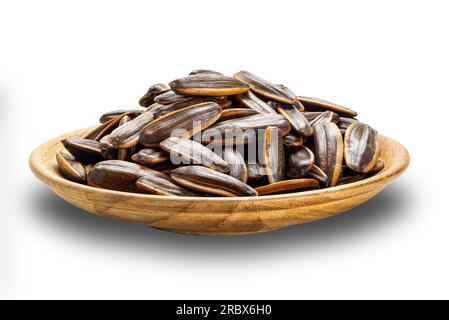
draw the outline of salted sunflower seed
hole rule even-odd
[[[67,151],[63,149],[56,152],[56,158],[60,172],[68,179],[77,182],[84,182],[86,179],[86,174],[85,167],[81,163],[76,160],[74,156]]]
[[[140,165],[126,161],[116,160],[105,160],[94,165],[90,171],[87,181],[88,181],[88,185],[95,187],[120,191],[131,192],[140,192],[136,185],[137,180],[147,175],[151,176],[155,171]]]
[[[351,124],[356,123],[360,123],[360,121],[356,119],[352,118],[344,117],[340,117],[338,124],[338,127],[341,129],[347,129]]]
[[[170,90],[157,96],[154,100],[155,103],[161,104],[165,105],[183,101],[188,101],[193,99],[195,97],[181,95],[176,93],[172,90]]]
[[[110,135],[106,135],[99,141],[100,143],[101,155],[102,153],[103,158],[108,160],[112,160],[117,158],[117,150],[112,144],[110,141]]]
[[[147,193],[160,195],[171,196],[198,196],[200,195],[190,190],[180,186],[176,184],[170,176],[160,172],[153,170],[150,172],[146,173],[144,177],[139,178],[136,183],[136,186],[138,189]]]
[[[154,103],[154,99],[159,95],[164,93],[170,90],[170,87],[165,84],[159,83],[150,87],[147,92],[144,96],[140,98],[139,103],[142,107],[147,107]]]
[[[303,104],[308,111],[332,111],[340,115],[350,117],[357,117],[357,112],[332,102],[317,98],[311,97],[301,96],[297,96],[298,100]]]
[[[312,120],[311,122],[310,120],[310,124],[312,127],[317,124],[321,122],[331,122],[338,123],[339,121],[339,116],[335,113],[331,111],[326,111],[324,112],[323,112]]]
[[[233,78],[221,75],[208,73],[202,73],[200,74],[192,75],[172,81],[169,84],[172,90],[181,95],[222,96],[233,95],[249,91],[249,87],[244,83]]]
[[[154,148],[144,148],[146,149],[142,149],[136,153],[131,156],[131,160],[136,163],[149,167],[151,167],[163,162],[169,160],[169,155],[164,151],[160,149]]]
[[[333,123],[324,122],[317,124],[314,128],[314,133],[313,137],[314,145],[314,153],[317,166],[327,175],[328,179],[327,186],[334,186],[337,184],[340,174],[343,157],[343,149],[344,149],[342,136],[337,126]]]
[[[257,191],[248,185],[226,174],[201,166],[196,166],[186,166],[175,169],[170,174],[173,179],[179,184],[185,187],[193,190],[215,195],[232,197],[237,196],[257,196]]]
[[[286,135],[285,135],[283,139],[283,143],[285,147],[294,148],[299,147],[303,145],[304,141],[302,137],[291,132]]]
[[[296,95],[291,89],[284,85],[280,84],[281,85],[278,85],[284,92],[287,96],[291,97],[295,102],[294,104],[298,109],[300,112],[304,112],[305,110],[305,108],[304,107],[296,97]]]
[[[266,178],[267,176],[265,167],[260,163],[258,162],[245,162],[246,165],[248,173],[248,181],[254,182],[255,183],[259,183],[263,182]]]
[[[283,193],[296,190],[315,188],[319,186],[318,180],[307,178],[302,179],[296,179],[280,181],[278,182],[255,188],[259,195],[259,196],[264,195]]]
[[[235,97],[236,101],[247,108],[257,111],[258,113],[265,114],[276,114],[276,111],[269,105],[264,101],[251,92],[250,91],[245,93],[240,94]]]
[[[252,109],[242,108],[232,108],[223,110],[220,119],[216,122],[220,122],[239,118],[247,117],[249,116],[258,114],[258,112]]]
[[[117,128],[121,119],[126,113],[122,114],[105,122],[99,125],[92,130],[82,136],[81,138],[99,141],[106,135],[110,134],[115,128]]]
[[[345,134],[345,140],[344,157],[347,166],[354,171],[360,173],[367,173],[374,167],[378,159],[380,151],[379,143],[377,133],[378,132],[366,124],[358,123],[354,123],[348,127]]]
[[[62,143],[67,150],[75,157],[75,159],[79,161],[85,165],[91,163],[95,163],[103,160],[100,142],[94,140],[79,138],[69,138],[62,140]]]
[[[189,75],[206,74],[210,74],[223,75],[219,72],[213,71],[214,70],[201,69],[198,69],[191,71]]]
[[[111,133],[110,138],[111,143],[117,148],[128,148],[137,145],[139,141],[140,134],[140,130],[147,125],[152,122],[154,118],[152,113],[150,111],[146,111],[137,117],[129,121],[118,127]]]
[[[302,146],[303,147],[296,148],[287,152],[286,157],[286,176],[290,179],[295,179],[304,177],[307,173],[314,163],[315,157],[313,153],[308,147]]]
[[[245,161],[241,153],[237,150],[232,147],[226,146],[223,151],[223,157],[224,161],[228,164],[230,169],[228,173],[231,176],[244,183],[247,183],[248,179],[248,171],[246,166]]]
[[[215,170],[226,173],[229,172],[230,168],[228,164],[219,156],[208,148],[195,141],[176,137],[169,137],[160,143],[161,148],[175,157],[183,160],[183,163],[196,164],[202,165]]]
[[[304,115],[294,106],[290,105],[276,104],[276,110],[286,118],[289,122],[293,130],[294,130],[300,135],[306,137],[313,135],[313,129],[311,125]]]
[[[263,163],[267,173],[268,182],[273,183],[278,182],[284,180],[285,174],[285,161],[284,150],[281,131],[278,127],[266,127],[263,145]]]
[[[234,78],[239,80],[247,84],[251,89],[253,91],[260,95],[272,100],[282,103],[296,105],[298,102],[296,96],[290,94],[290,92],[283,89],[279,86],[272,83],[256,75],[246,71],[240,71],[234,75]]]
[[[120,160],[126,160],[127,157],[129,152],[132,147],[136,147],[137,144],[136,144],[126,148],[119,148],[117,151],[117,159]],[[119,124],[119,127],[131,121],[131,118],[127,115],[125,115],[121,120]]]
[[[131,118],[134,118],[141,114],[144,110],[142,109],[118,109],[120,110],[115,110],[104,113],[100,118],[100,123],[104,123],[110,120],[120,116],[127,115]]]
[[[208,143],[219,144],[223,143],[227,144],[238,143],[247,143],[254,140],[256,137],[255,131],[259,129],[264,129],[271,125],[279,128],[282,135],[286,135],[291,129],[290,124],[284,116],[277,114],[258,114],[251,116],[219,122],[203,132],[202,139],[202,143]],[[222,139],[217,138],[216,134],[220,134]]]
[[[328,181],[328,177],[327,176],[319,167],[314,164],[312,164],[312,165],[307,172],[307,174],[308,176],[317,180],[321,183],[325,185],[326,185]]]
[[[156,119],[141,130],[140,139],[140,143],[148,147],[158,146],[161,141],[175,134],[175,130],[183,130],[182,136],[186,138],[190,137],[198,130],[203,130],[207,128],[220,118],[221,114],[221,108],[217,103],[211,102],[207,102],[191,106],[165,115]]]
[[[208,102],[214,102],[220,105],[225,101],[219,98],[213,97],[194,97],[188,99],[164,105],[156,103],[149,107],[148,110],[152,112],[155,118],[155,119],[172,112],[194,105],[201,103]]]

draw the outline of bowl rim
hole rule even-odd
[[[223,197],[167,196],[162,195],[144,194],[119,191],[94,187],[68,180],[57,174],[54,175],[42,159],[42,155],[52,146],[57,146],[63,138],[78,136],[93,127],[88,127],[90,128],[73,131],[56,137],[42,144],[33,150],[29,158],[29,166],[36,177],[53,189],[55,185],[76,189],[82,190],[86,192],[94,192],[102,194],[105,196],[111,195],[115,196],[128,197],[144,200],[164,200],[180,202],[190,201],[221,202],[232,202],[250,201],[254,202],[270,200],[284,200],[293,198],[297,199],[315,196],[334,194],[349,189],[354,189],[368,187],[381,181],[385,185],[406,170],[410,162],[410,155],[406,148],[401,144],[393,139],[379,134],[380,142],[384,140],[396,146],[394,158],[399,160],[388,165],[378,173],[368,178],[355,182],[327,188],[305,191],[301,191],[289,193],[257,196]]]

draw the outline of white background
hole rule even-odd
[[[449,25],[447,1],[334,1],[28,1],[0,1],[0,137],[1,143],[0,298],[401,298],[448,298],[449,242],[448,177],[448,124]],[[244,68],[278,83],[285,83],[298,94],[322,97],[357,110],[362,120],[404,144],[410,151],[412,160],[408,171],[378,196],[360,207],[340,216],[312,224],[292,227],[271,233],[233,238],[188,237],[105,219],[88,214],[62,201],[34,177],[28,167],[28,156],[35,147],[54,136],[96,123],[100,114],[111,109],[136,106],[140,96],[155,82],[167,82],[197,68],[210,68],[230,75]]]

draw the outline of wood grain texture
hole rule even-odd
[[[239,235],[271,231],[291,225],[306,223],[332,216],[357,206],[376,195],[386,186],[406,170],[410,160],[407,150],[399,143],[387,137],[379,136],[381,148],[380,155],[384,162],[384,169],[376,175],[361,181],[326,189],[285,194],[253,197],[219,198],[191,197],[175,197],[128,193],[91,187],[67,180],[59,172],[54,153],[62,148],[61,139],[82,136],[91,128],[69,133],[46,142],[34,150],[29,159],[29,164],[36,177],[46,184],[59,196],[74,205],[89,212],[102,216],[134,223],[138,223],[172,232],[197,235]]]

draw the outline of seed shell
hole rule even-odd
[[[143,177],[139,178],[136,183],[136,187],[140,190],[148,193],[153,194],[169,196],[198,196],[200,195],[190,190],[180,186],[176,184],[170,176],[160,172],[153,170]]]
[[[300,135],[306,137],[313,135],[313,129],[311,125],[305,116],[296,107],[291,105],[287,105],[277,104],[276,107],[277,111],[285,117],[289,122],[293,130],[294,130]]]
[[[231,176],[244,183],[247,183],[248,179],[248,171],[246,166],[245,161],[241,153],[237,150],[232,147],[226,146],[223,151],[223,158],[228,165],[229,165],[230,169],[228,174]]]
[[[131,118],[135,118],[143,112],[143,109],[118,109],[120,110],[115,110],[104,113],[100,118],[100,123],[104,123],[110,120],[123,115],[126,114]]]
[[[166,85],[161,83],[157,83],[149,88],[147,92],[144,96],[140,98],[139,103],[142,107],[147,107],[154,103],[154,99],[159,95],[164,93],[170,90],[170,89],[171,88]]]
[[[149,167],[155,166],[155,165],[166,161],[169,160],[169,156],[165,151],[155,148],[144,148],[139,151],[131,156],[131,160],[136,163]]]
[[[79,138],[69,138],[62,140],[62,143],[67,150],[74,156],[76,160],[86,165],[90,163],[95,163],[103,160],[101,146],[100,142],[94,140]]]
[[[285,163],[284,150],[281,132],[278,127],[266,127],[263,148],[263,153],[264,165],[266,169],[268,180],[271,184],[277,182],[284,180],[285,174]]]
[[[233,95],[249,91],[249,86],[242,82],[230,77],[222,75],[207,73],[199,73],[201,74],[191,75],[173,81],[169,84],[173,91],[174,91],[178,94],[184,95],[221,96]]]
[[[298,100],[303,104],[308,111],[323,111],[329,110],[327,111],[332,111],[340,115],[350,117],[357,117],[357,112],[332,102],[317,98],[311,97],[301,96],[297,96]]]
[[[379,156],[380,150],[377,131],[365,124],[359,123],[354,123],[348,127],[345,134],[345,140],[344,157],[347,166],[354,171],[360,173],[367,173],[375,166]]]
[[[72,154],[67,151],[63,149],[56,152],[56,158],[60,172],[68,179],[77,182],[85,182],[86,178],[86,172],[84,166],[74,158]]]
[[[276,114],[276,111],[269,105],[250,91],[245,93],[237,95],[235,98],[239,103],[247,108],[257,111],[258,113],[265,114]]]
[[[315,188],[319,186],[318,180],[307,178],[302,179],[296,179],[280,181],[278,182],[255,188],[259,195],[259,196],[272,194],[283,193],[290,191],[304,189]]]
[[[313,153],[309,148],[304,146],[288,151],[286,157],[286,176],[290,179],[295,179],[304,177],[307,173],[314,163],[315,157]]]

